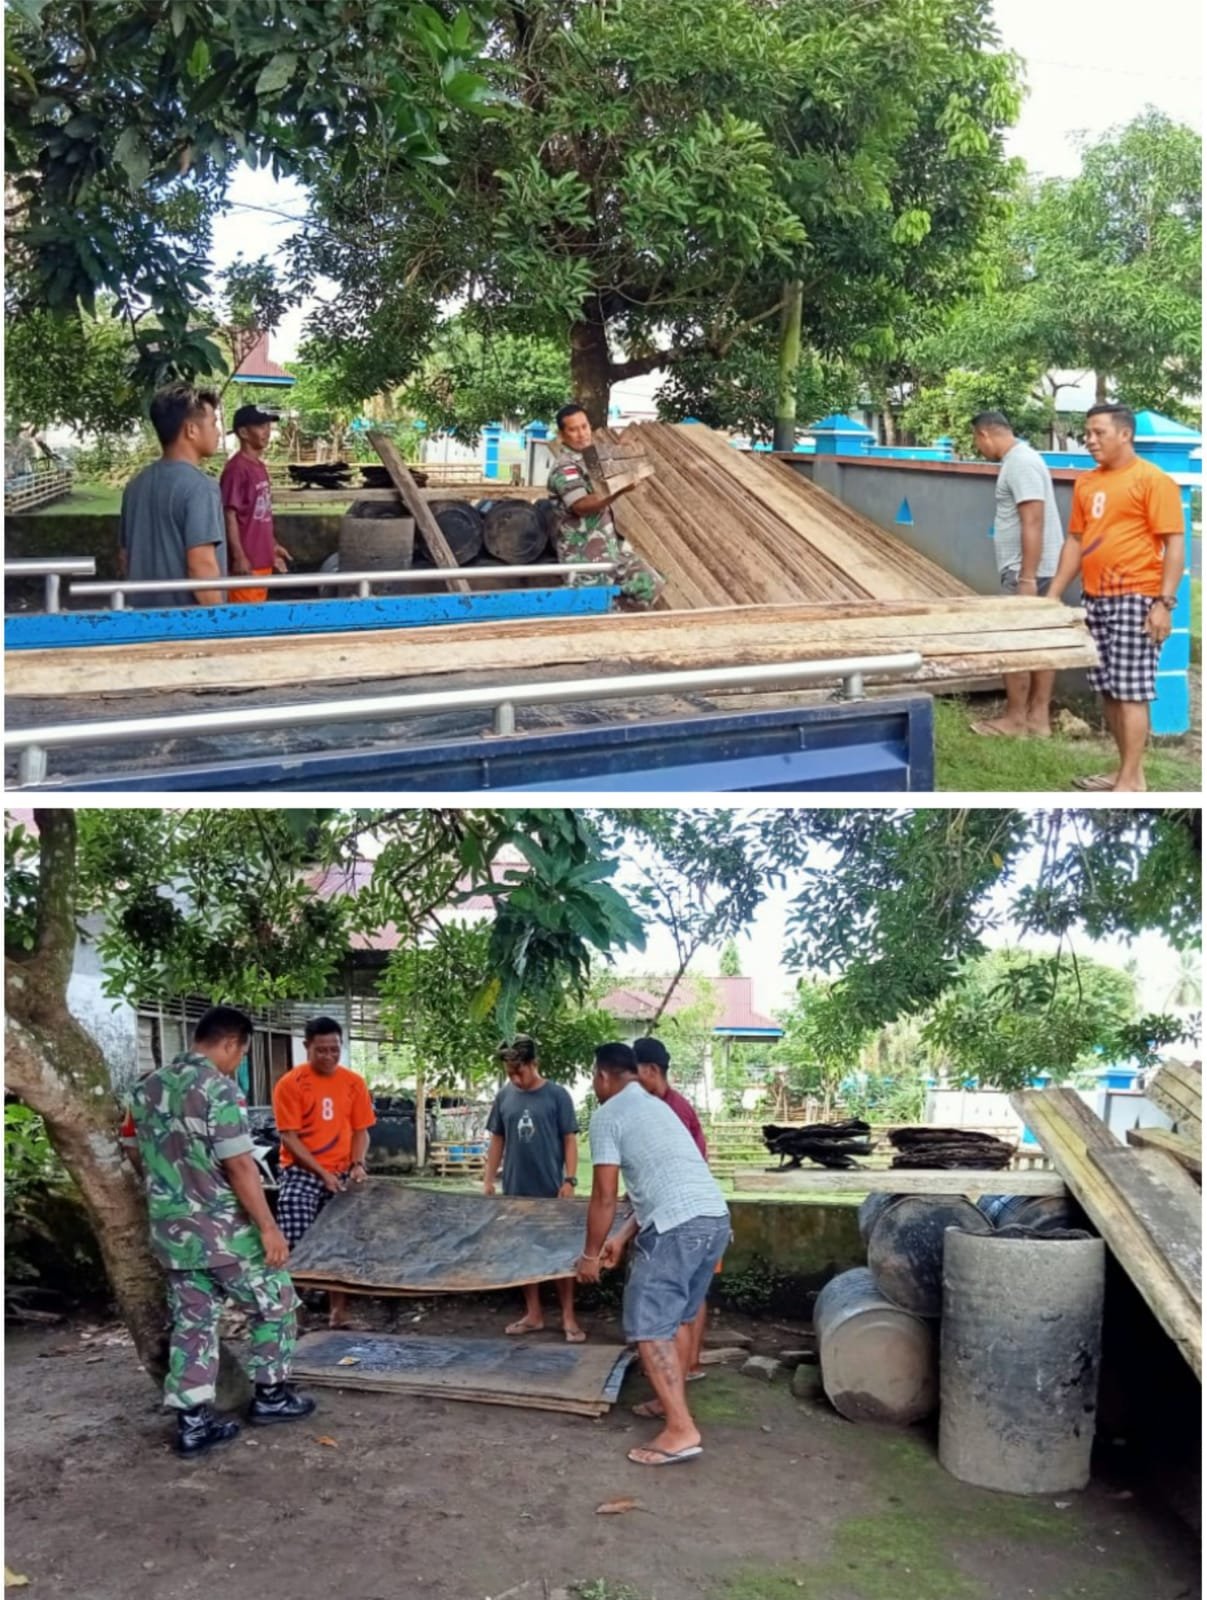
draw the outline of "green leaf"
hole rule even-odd
[[[187,71],[192,78],[199,79],[205,74],[210,62],[210,52],[208,43],[204,37],[199,36],[187,61]]]
[[[297,55],[292,52],[279,52],[273,56],[261,72],[256,82],[254,91],[257,97],[266,96],[278,93],[288,85],[292,78],[297,65]]]

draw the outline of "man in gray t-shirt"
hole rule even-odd
[[[1025,441],[1017,437],[1002,412],[983,412],[972,420],[976,449],[988,459],[1002,463],[995,485],[994,542],[1002,592],[1023,597],[1045,595],[1059,563],[1064,536],[1049,469],[1039,454]],[[1050,710],[1055,672],[1013,673],[1005,676],[1006,709],[1000,717],[973,722],[972,730],[985,736],[1024,736],[1047,738],[1050,734]]]
[[[140,581],[226,577],[226,535],[218,481],[201,471],[201,462],[216,452],[222,443],[217,421],[217,396],[211,391],[197,391],[185,384],[172,384],[157,392],[150,405],[150,417],[164,452],[160,460],[143,469],[126,486],[121,501],[119,567],[122,577]],[[130,606],[157,608],[219,603],[227,597],[223,591],[203,588],[194,591],[133,593],[128,597]]]
[[[547,1081],[541,1076],[534,1040],[521,1036],[498,1052],[509,1082],[498,1091],[486,1124],[491,1137],[484,1176],[484,1193],[492,1195],[501,1163],[505,1194],[551,1199],[573,1197],[577,1184],[577,1120],[571,1096],[564,1087]],[[522,1335],[544,1329],[539,1283],[524,1285],[525,1315],[505,1329],[509,1335]],[[575,1318],[573,1278],[555,1280],[566,1342],[581,1343],[587,1337]]]
[[[593,1184],[584,1249],[577,1272],[581,1281],[597,1282],[602,1268],[617,1265],[629,1240],[633,1240],[633,1258],[624,1297],[623,1318],[626,1336],[635,1343],[656,1397],[635,1408],[638,1416],[661,1420],[662,1426],[650,1444],[627,1452],[633,1463],[656,1467],[678,1464],[701,1454],[700,1434],[686,1403],[686,1378],[692,1346],[692,1330],[731,1236],[728,1204],[694,1141],[673,1110],[641,1087],[634,1050],[624,1043],[600,1045],[595,1058],[594,1089],[601,1106],[590,1122]],[[633,1220],[611,1237],[621,1175],[634,1210]]]

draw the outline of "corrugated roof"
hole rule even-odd
[[[280,384],[294,384],[297,380],[269,356],[269,335],[265,333],[260,335],[246,357],[240,362],[232,376],[232,382],[250,382],[265,380]]]

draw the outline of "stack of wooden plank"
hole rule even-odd
[[[1012,1096],[1012,1104],[1047,1152],[1055,1168],[1198,1377],[1202,1377],[1201,1190],[1182,1164],[1164,1150],[1123,1146],[1072,1089],[1025,1090]]]
[[[1008,1167],[1016,1146],[989,1133],[972,1129],[918,1126],[895,1129],[888,1137],[895,1152],[891,1164],[893,1169],[926,1169],[963,1168],[983,1171]]]
[[[1200,1184],[1202,1175],[1201,1064],[1170,1061],[1161,1065],[1143,1084],[1144,1095],[1175,1123],[1175,1131],[1151,1128],[1135,1128],[1128,1131],[1128,1142],[1136,1147],[1162,1150],[1176,1159]]]
[[[1047,599],[1000,596],[887,602],[853,601],[805,604],[727,606],[709,610],[463,624],[325,635],[287,635],[240,639],[237,651],[225,640],[12,651],[5,660],[8,696],[89,696],[107,693],[412,679],[478,672],[494,679],[670,670],[920,652],[924,660],[913,681],[932,683],[1047,668],[1078,668],[1096,664],[1096,653],[1080,613]]]
[[[962,596],[973,591],[933,562],[778,461],[735,449],[720,435],[702,425],[634,424],[619,434],[604,436],[612,453],[647,457],[657,474],[616,504],[616,518],[623,535],[668,581],[663,603],[670,609],[793,601],[874,599],[888,601]]]

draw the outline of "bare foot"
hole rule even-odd
[[[1028,737],[1039,739],[1050,739],[1052,735],[1051,725],[1047,721],[1041,722],[1028,721],[1026,728]]]
[[[1143,780],[1136,782],[1123,782],[1120,778],[1112,787],[1112,792],[1147,792],[1147,785]]]
[[[572,1344],[580,1344],[586,1342],[587,1334],[578,1324],[563,1324],[564,1335],[567,1343]]]
[[[506,1327],[505,1332],[508,1336],[516,1336],[545,1330],[543,1320],[533,1322],[526,1318],[523,1318]]]

